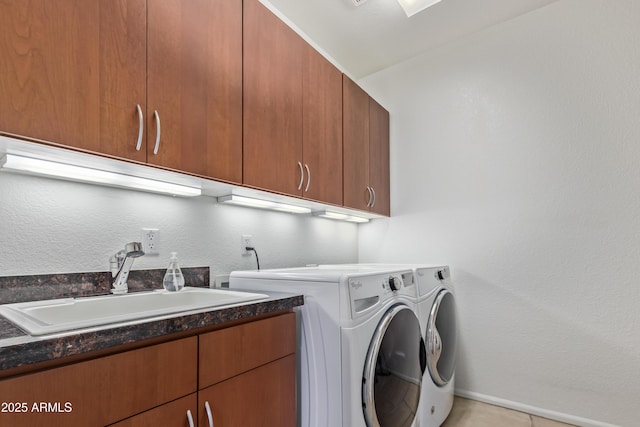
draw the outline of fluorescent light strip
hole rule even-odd
[[[322,211],[318,211],[312,213],[315,216],[331,219],[359,223],[365,223],[369,222],[369,219],[353,215],[345,214],[327,210]]]
[[[75,181],[86,182],[110,186],[188,197],[198,196],[202,193],[200,188],[181,185],[102,170],[56,162],[10,154],[5,154],[0,160],[0,169]]]
[[[307,214],[311,212],[311,209],[304,207],[288,204],[243,196],[231,194],[229,195],[218,197],[218,202],[249,207],[259,208],[299,214]]]
[[[408,18],[419,12],[440,2],[442,0],[398,0]]]

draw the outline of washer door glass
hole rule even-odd
[[[368,351],[363,378],[363,408],[366,422],[368,427],[409,427],[413,422],[418,409],[422,378],[426,365],[424,343],[421,335],[419,323],[415,313],[406,305],[400,304],[390,308],[378,324]]]
[[[455,306],[453,294],[447,290],[441,290],[437,296],[431,309],[426,331],[427,363],[430,374],[435,384],[442,386],[447,385],[453,376],[455,368],[456,338],[456,325]]]

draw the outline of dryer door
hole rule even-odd
[[[413,310],[405,304],[399,304],[390,308],[380,320],[369,347],[363,375],[363,408],[366,422],[368,427],[394,427],[411,425],[417,413],[423,373],[425,368],[424,345],[421,335],[419,322]]]
[[[455,306],[453,294],[449,291],[443,288],[438,294],[431,309],[427,326],[426,335],[427,365],[432,379],[436,385],[443,386],[449,383],[453,376],[455,368],[456,336],[456,325]]]

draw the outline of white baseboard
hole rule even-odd
[[[584,418],[545,409],[492,396],[469,391],[456,389],[455,395],[461,397],[486,403],[507,408],[545,418],[582,427],[621,427],[621,426]]]

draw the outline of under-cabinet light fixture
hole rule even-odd
[[[408,18],[419,12],[440,2],[442,0],[397,0],[403,9]]]
[[[182,185],[124,174],[81,166],[28,157],[6,153],[0,160],[0,169],[5,170],[81,182],[85,182],[109,186],[187,197],[199,196],[202,192],[200,188]]]
[[[249,197],[232,194],[218,197],[218,202],[249,207],[266,209],[299,214],[306,214],[311,213],[311,209],[304,207],[278,202],[271,201]]]
[[[328,210],[324,210],[322,211],[316,211],[312,213],[315,216],[331,219],[351,222],[358,223],[365,223],[369,222],[369,219],[353,215],[345,214]]]

